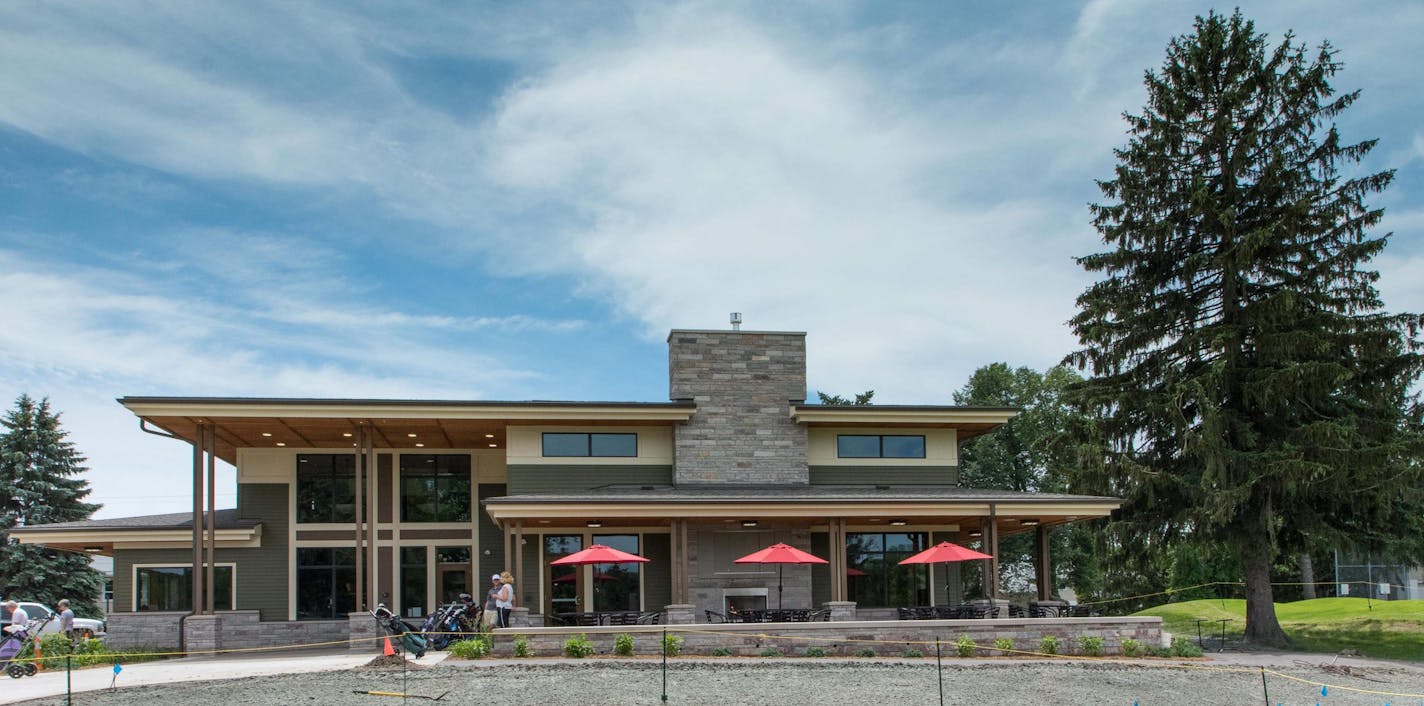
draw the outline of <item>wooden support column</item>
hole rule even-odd
[[[367,428],[365,424],[358,426],[356,448],[354,455],[354,477],[353,481],[355,556],[354,555],[355,589],[353,612],[358,612],[366,609],[365,583],[362,579],[365,567],[363,545],[363,531],[365,503],[364,499],[365,455]]]
[[[688,551],[690,524],[686,519],[680,521],[680,535],[677,540],[679,544],[680,565],[679,570],[683,578],[682,594],[679,600],[683,605],[691,602],[691,590],[690,559]]]
[[[1040,601],[1048,601],[1053,600],[1054,589],[1051,556],[1050,531],[1048,527],[1041,525],[1035,529],[1035,557],[1036,581],[1038,588],[1038,597]]]
[[[204,536],[203,522],[204,484],[204,448],[206,436],[206,424],[199,422],[196,427],[192,443],[193,449],[193,495],[192,518],[192,537],[191,606],[194,613],[202,613],[203,579],[203,558]]]
[[[368,430],[363,446],[366,468],[366,491],[365,496],[367,508],[365,513],[366,557],[365,593],[369,604],[377,603],[379,565],[377,558],[376,541],[377,537],[378,503],[385,500],[378,495],[378,461],[374,449],[375,435],[373,430]],[[393,549],[393,565],[399,565],[398,553]],[[358,574],[357,581],[361,582],[363,578]],[[358,528],[358,546],[361,532]]]
[[[524,534],[524,520],[516,520],[514,530],[514,538],[515,552],[513,564],[513,572],[516,582],[516,586],[524,585],[527,593],[530,587],[524,583],[527,579],[524,572],[524,554],[523,547],[525,543]],[[523,601],[517,601],[515,605],[523,605]],[[591,579],[588,583],[592,583]]]
[[[983,594],[990,599],[997,599],[1000,594],[998,575],[999,535],[997,527],[997,507],[991,504],[989,514],[983,528],[984,551],[992,556],[984,561],[984,569],[982,579]]]
[[[846,552],[846,520],[842,518],[836,518],[830,521],[830,552],[832,559],[832,583],[831,600],[836,601],[848,601],[848,558]]]
[[[685,520],[673,519],[669,523],[670,563],[670,603],[677,604],[685,602],[684,598],[686,591],[686,579],[682,569],[682,547],[680,541],[681,527],[685,524]]]
[[[216,540],[215,477],[216,447],[216,430],[214,424],[208,423],[206,433],[206,494],[207,498],[206,521],[206,551],[204,611],[208,614],[215,614],[215,586]]]

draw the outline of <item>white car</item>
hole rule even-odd
[[[41,620],[43,624],[39,631],[40,635],[60,633],[58,614],[48,606],[34,602],[18,601],[20,608],[25,611],[32,621]],[[74,617],[74,631],[79,636],[87,638],[102,637],[106,635],[106,627],[103,621],[91,619]],[[0,604],[0,629],[11,624],[11,612]],[[53,616],[52,620],[45,621]]]

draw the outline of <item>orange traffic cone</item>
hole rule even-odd
[[[383,642],[383,654],[386,656],[393,656],[395,652],[389,637],[386,637]]]
[[[34,647],[35,659],[34,664],[37,671],[43,668],[41,644],[37,639],[34,643]]]

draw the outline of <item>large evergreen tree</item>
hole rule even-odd
[[[24,394],[0,422],[5,431],[0,436],[0,534],[0,592],[7,598],[38,600],[53,606],[60,598],[68,598],[77,614],[94,615],[101,613],[96,603],[102,586],[102,576],[89,565],[89,556],[16,543],[8,535],[14,527],[86,520],[101,506],[83,501],[91,493],[84,477],[84,458],[65,437],[58,415],[52,412],[47,400],[36,401]]]
[[[1141,115],[1126,115],[1130,137],[1112,179],[1099,182],[1106,201],[1092,207],[1095,224],[1109,248],[1078,261],[1103,279],[1082,293],[1072,325],[1083,347],[1068,359],[1094,375],[1081,388],[1081,400],[1095,416],[1099,443],[1082,476],[1096,490],[1126,498],[1121,518],[1133,531],[1120,534],[1142,551],[1183,534],[1233,549],[1243,568],[1247,602],[1246,639],[1267,645],[1286,642],[1274,612],[1270,571],[1276,555],[1330,543],[1368,542],[1395,533],[1388,520],[1420,511],[1419,428],[1407,418],[1419,408],[1408,390],[1420,371],[1418,316],[1384,314],[1368,262],[1385,247],[1386,237],[1371,233],[1383,214],[1365,201],[1388,186],[1394,173],[1354,174],[1375,141],[1344,145],[1332,121],[1356,100],[1358,92],[1336,93],[1330,82],[1341,67],[1328,43],[1311,51],[1288,35],[1274,48],[1239,14],[1198,17],[1193,32],[1170,41],[1162,70],[1146,73],[1147,103]]]

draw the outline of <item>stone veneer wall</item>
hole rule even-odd
[[[766,647],[774,647],[786,656],[802,655],[807,647],[817,646],[834,656],[850,656],[867,645],[883,656],[896,656],[911,648],[932,656],[936,637],[941,640],[947,655],[954,654],[953,641],[964,635],[988,650],[977,651],[976,656],[998,655],[992,647],[995,638],[1012,638],[1018,650],[1037,651],[1041,638],[1051,634],[1058,639],[1058,654],[1080,654],[1079,637],[1102,636],[1104,655],[1120,654],[1123,638],[1134,638],[1145,646],[1157,646],[1162,640],[1161,620],[1155,617],[1090,618],[897,621],[875,622],[767,623],[676,626],[624,626],[561,628],[522,628],[497,631],[494,646],[494,655],[507,657],[513,654],[513,634],[525,635],[537,656],[553,656],[561,654],[564,641],[574,634],[585,634],[600,654],[612,654],[614,638],[621,633],[633,635],[635,655],[659,655],[663,631],[683,637],[682,654],[706,655],[716,648],[726,648],[735,656],[758,656]],[[876,645],[864,641],[882,641]]]
[[[698,409],[690,421],[677,427],[674,438],[675,467],[673,480],[678,485],[704,483],[793,485],[809,483],[807,431],[790,418],[789,404],[804,402],[807,393],[805,333],[795,332],[719,331],[673,330],[669,337],[670,399],[695,401]]]
[[[207,623],[199,629],[200,635],[191,631],[198,624],[190,625],[190,642],[197,639],[202,645],[190,645],[188,649],[203,650],[304,645],[348,640],[348,620],[283,621],[261,622],[257,610],[219,612],[216,621],[207,616],[217,634],[210,634]],[[104,641],[111,649],[156,648],[175,650],[180,648],[180,623],[186,614],[181,612],[131,612],[127,613],[110,613],[107,617],[108,635]],[[374,625],[374,620],[368,615],[364,618]]]

